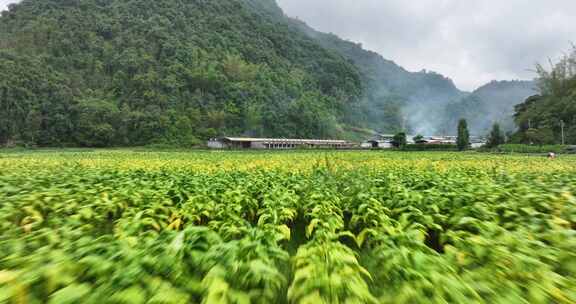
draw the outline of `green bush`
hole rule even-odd
[[[498,146],[498,150],[502,152],[519,153],[546,153],[551,152],[558,153],[562,153],[566,152],[566,146],[560,145],[536,145],[514,144],[506,144]]]

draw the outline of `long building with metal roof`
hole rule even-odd
[[[342,149],[351,148],[356,145],[344,140],[333,140],[311,139],[293,139],[271,138],[255,138],[233,137],[224,137],[212,139],[208,142],[208,147],[215,149],[300,149]]]

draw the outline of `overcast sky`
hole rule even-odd
[[[7,9],[8,4],[16,2],[19,2],[15,0],[0,0],[0,11]]]
[[[352,0],[278,0],[287,14],[299,18],[318,30],[334,33],[344,38],[362,43],[364,47],[377,52],[414,72],[423,69],[434,70],[452,78],[461,89],[471,90],[493,79],[532,79],[535,75],[532,71],[536,62],[546,62],[548,58],[557,58],[576,41],[576,0]]]
[[[576,0],[367,0],[277,0],[288,15],[299,18],[318,30],[333,33],[347,39],[362,43],[365,48],[376,51],[412,71],[426,69],[436,71],[452,78],[461,89],[471,90],[491,80],[520,79],[532,79],[535,75],[531,72],[536,62],[546,62],[548,58],[556,59],[576,41]],[[5,8],[16,0],[0,0],[0,10]]]

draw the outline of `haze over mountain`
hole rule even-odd
[[[494,123],[499,123],[504,131],[509,132],[516,129],[513,117],[515,106],[524,102],[525,99],[537,93],[537,84],[533,81],[492,81],[459,100],[446,106],[446,116],[449,119],[444,129],[449,130],[455,130],[459,119],[463,118],[467,120],[470,129],[474,135],[486,135]]]
[[[363,49],[360,44],[344,40],[333,34],[322,33],[313,29],[300,20],[294,20],[308,35],[319,41],[322,46],[338,52],[350,60],[360,69],[366,88],[366,94],[359,105],[361,111],[354,116],[356,122],[365,122],[368,127],[383,132],[394,132],[399,127],[406,127],[413,134],[454,134],[458,119],[463,118],[471,120],[470,129],[474,135],[485,135],[494,122],[502,123],[504,130],[511,131],[515,129],[512,117],[515,105],[521,103],[528,97],[536,93],[535,83],[531,81],[493,81],[470,93],[459,90],[451,79],[432,71],[409,72],[404,68],[374,52]],[[391,117],[395,112],[397,117]],[[388,124],[391,120],[395,124]]]
[[[393,62],[374,52],[365,50],[359,44],[344,40],[333,34],[327,34],[316,31],[300,21],[294,20],[309,36],[314,38],[323,46],[339,53],[352,62],[359,68],[365,85],[365,93],[359,104],[355,104],[357,111],[350,111],[354,121],[381,132],[391,133],[406,128],[412,129],[416,132],[431,134],[437,131],[440,125],[446,118],[443,108],[447,103],[458,100],[467,94],[457,89],[452,80],[434,72],[425,71],[417,72],[410,72]]]

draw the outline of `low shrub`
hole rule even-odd
[[[566,152],[567,146],[559,145],[536,145],[514,144],[505,144],[500,146],[496,149],[501,152],[516,153],[546,153],[551,152],[558,153],[562,153]]]

